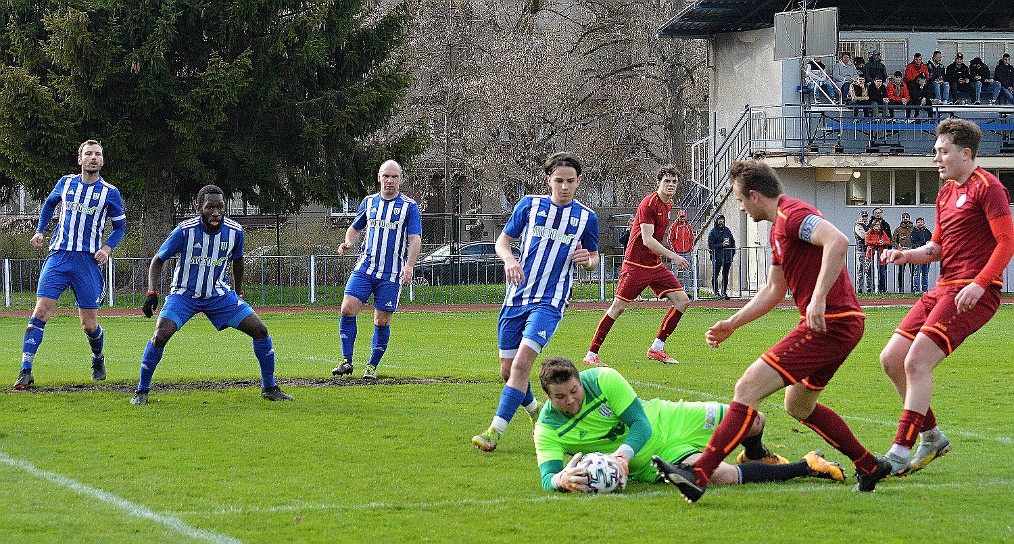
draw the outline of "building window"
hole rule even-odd
[[[952,62],[958,52],[962,52],[966,66],[973,59],[977,57],[982,59],[984,64],[992,70],[999,61],[1004,53],[1014,50],[1014,42],[999,40],[938,40],[937,48],[941,51],[944,65]]]
[[[1014,170],[1001,170],[995,173],[1003,185],[1007,188],[1009,195],[1014,195]]]
[[[859,177],[850,179],[847,189],[846,204],[852,206],[881,205],[892,206],[929,206],[934,205],[940,186],[938,173],[933,170],[921,170],[901,169],[897,170],[869,169],[859,171]],[[1014,193],[1014,170],[1008,172],[1012,189]]]

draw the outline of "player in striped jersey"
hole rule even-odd
[[[417,203],[399,191],[404,175],[400,164],[393,160],[387,160],[380,167],[378,173],[379,192],[363,199],[351,226],[347,229],[344,242],[339,246],[338,254],[343,255],[355,244],[361,232],[365,233],[360,248],[360,256],[346,286],[341,307],[340,332],[343,362],[331,371],[336,376],[353,374],[353,354],[357,328],[356,316],[364,309],[370,296],[374,297],[374,330],[371,355],[364,372],[363,379],[376,380],[378,364],[386,351],[390,337],[390,322],[398,305],[402,284],[408,284],[413,280],[414,267],[421,248],[421,219]]]
[[[175,256],[179,256],[165,303],[158,317],[153,337],[147,344],[143,352],[138,385],[130,404],[140,405],[147,404],[153,374],[171,337],[199,312],[203,312],[219,331],[232,326],[253,338],[253,350],[260,367],[262,382],[262,397],[270,401],[293,400],[292,396],[283,392],[274,380],[275,356],[272,341],[265,324],[242,298],[244,236],[242,226],[226,216],[223,190],[214,185],[206,185],[199,190],[197,197],[199,215],[182,221],[171,233],[150,263],[148,279],[149,288],[142,310],[149,319],[158,305],[158,290],[165,261]],[[226,276],[226,267],[232,261],[234,284],[230,285]]]
[[[932,371],[967,338],[986,324],[999,309],[1003,272],[1014,254],[1014,228],[1008,191],[996,176],[976,166],[975,159],[982,135],[977,123],[957,118],[947,118],[937,125],[934,160],[943,184],[936,200],[937,221],[931,240],[923,246],[907,250],[890,250],[886,259],[900,266],[941,261],[941,275],[935,287],[921,297],[898,326],[880,355],[881,364],[904,402],[896,437],[887,455],[893,466],[893,474],[902,475],[920,470],[952,449],[949,439],[940,432],[930,405],[933,385]],[[910,462],[910,453],[918,435],[920,444]]]
[[[580,183],[581,164],[569,153],[558,153],[548,158],[543,167],[551,196],[526,196],[519,201],[496,244],[497,255],[504,261],[507,289],[498,324],[498,339],[501,377],[506,381],[497,410],[488,430],[472,438],[472,444],[484,451],[494,451],[498,441],[519,406],[523,406],[534,420],[538,413],[538,404],[533,395],[529,378],[534,360],[551,338],[559,323],[569,299],[575,264],[593,271],[598,265],[598,220],[595,212],[575,199],[574,195]],[[520,264],[513,254],[510,244],[520,236],[522,255]]]
[[[122,198],[117,188],[103,179],[100,174],[104,162],[103,147],[96,140],[88,140],[79,145],[78,158],[81,174],[62,176],[42,206],[37,231],[29,241],[36,248],[43,248],[44,232],[52,218],[58,204],[62,202],[61,212],[38,283],[36,305],[24,335],[22,367],[13,389],[22,390],[34,383],[33,362],[42,340],[46,322],[54,314],[56,301],[69,286],[74,292],[82,326],[92,350],[92,379],[98,381],[107,378],[103,351],[104,333],[97,319],[97,310],[102,299],[104,283],[101,267],[108,261],[113,250],[123,238],[126,220]],[[102,243],[106,220],[112,222],[112,230],[107,240]]]
[[[865,320],[845,266],[849,240],[813,206],[786,195],[774,169],[762,161],[751,159],[734,163],[730,170],[734,196],[742,208],[755,222],[768,221],[772,223],[769,237],[772,259],[767,282],[747,304],[729,318],[716,322],[705,334],[706,342],[715,349],[740,327],[768,313],[780,303],[790,288],[801,318],[796,328],[751,364],[737,383],[727,414],[712,435],[702,456],[691,465],[658,466],[689,502],[700,499],[720,463],[742,440],[758,416],[757,407],[762,400],[785,387],[784,406],[789,414],[814,431],[851,460],[858,471],[855,492],[873,492],[878,481],[891,472],[891,464],[886,458],[874,456],[859,442],[843,419],[831,409],[817,402],[819,395],[861,339]]]

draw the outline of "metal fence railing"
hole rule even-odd
[[[339,306],[343,297],[345,284],[358,259],[356,255],[308,255],[304,256],[258,256],[245,258],[244,297],[257,306]],[[504,291],[502,264],[498,261],[480,262],[456,255],[440,268],[441,280],[435,282],[432,275],[426,280],[420,264],[416,269],[416,280],[403,291],[402,302],[410,304],[469,304],[502,302]],[[109,307],[139,308],[146,292],[149,259],[116,257],[105,267],[106,285],[104,305]],[[766,282],[770,261],[770,248],[757,247],[736,248],[726,293],[732,298],[750,298]],[[4,307],[28,309],[34,306],[36,287],[44,259],[2,259],[2,294]],[[588,271],[578,268],[572,294],[574,301],[608,301],[613,299],[622,263],[623,255],[603,255],[597,270]],[[674,270],[693,300],[714,298],[714,266],[708,249],[697,249],[692,254],[692,271]],[[912,293],[912,266],[907,266],[899,284],[899,267],[893,264],[869,267],[874,292],[880,292],[879,274],[883,272],[883,294]],[[848,253],[847,268],[854,285],[860,286],[859,255],[853,248]],[[176,260],[169,260],[161,279],[160,292],[166,292]],[[1014,265],[1008,265],[1003,274],[1004,292],[1009,292],[1014,275]],[[930,263],[927,283],[932,287],[939,276],[939,263]],[[65,294],[58,303],[58,307],[74,307],[73,294]],[[646,300],[654,297],[649,289],[641,294]]]

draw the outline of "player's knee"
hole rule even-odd
[[[247,329],[248,335],[255,339],[262,339],[267,337],[269,333],[266,325],[262,322],[258,322]]]

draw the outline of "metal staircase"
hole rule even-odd
[[[712,138],[704,138],[694,143],[691,148],[692,160],[691,185],[689,191],[680,201],[680,208],[685,210],[695,233],[695,244],[709,231],[708,227],[731,193],[732,188],[729,179],[729,171],[733,163],[750,155],[751,145],[751,108],[747,106],[716,150],[712,153],[713,143]]]

